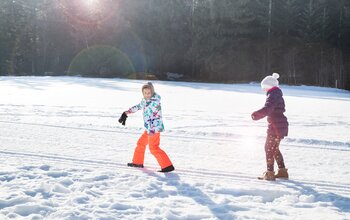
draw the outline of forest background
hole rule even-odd
[[[26,0],[0,0],[0,75],[46,75],[50,76],[63,75],[77,75],[89,77],[111,77],[143,79],[175,80],[230,83],[257,82],[267,75],[276,72],[281,74],[280,83],[294,85],[311,85],[340,88],[350,90],[350,1],[344,0],[166,0]]]

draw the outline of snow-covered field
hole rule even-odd
[[[158,165],[152,155],[147,150],[144,169],[127,168],[126,163],[131,161],[135,144],[143,129],[142,112],[129,116],[125,128],[118,123],[119,114],[141,100],[141,86],[145,81],[114,79],[94,79],[67,77],[0,77],[0,219],[204,219],[350,219],[350,92],[334,89],[301,86],[295,87],[282,85],[290,127],[290,136],[281,142],[281,149],[290,173],[290,180],[279,180],[274,182],[262,181],[256,179],[265,169],[264,148],[266,120],[252,121],[250,117],[251,112],[260,108],[266,102],[258,84],[245,84],[233,85],[154,81],[155,89],[162,97],[163,118],[166,130],[161,136],[161,147],[168,153],[176,168],[175,172],[167,174],[156,172]]]

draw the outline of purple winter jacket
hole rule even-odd
[[[282,92],[280,88],[278,87],[272,87],[267,93],[267,98],[264,107],[259,110],[254,112],[252,115],[252,119],[254,120],[258,120],[263,118],[267,115],[268,127],[267,134],[272,135],[277,136],[281,138],[288,136],[288,123],[287,118],[284,114],[285,110],[285,105]]]

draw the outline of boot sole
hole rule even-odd
[[[167,173],[174,171],[175,169],[173,165],[172,165],[170,166],[169,166],[163,169],[158,171],[158,172]]]
[[[140,168],[144,168],[144,166],[142,165],[128,164],[126,165],[129,167]]]

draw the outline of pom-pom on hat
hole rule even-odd
[[[277,73],[273,73],[272,75],[268,76],[265,77],[261,82],[261,87],[264,89],[271,89],[271,88],[279,85],[279,81],[277,79],[279,78],[279,74]]]

